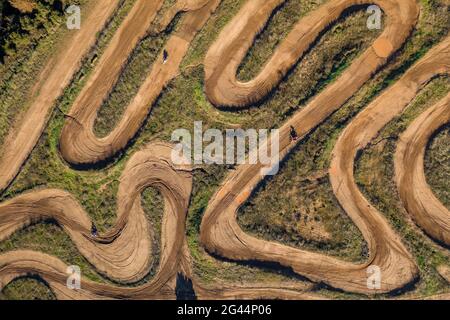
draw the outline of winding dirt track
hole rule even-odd
[[[450,283],[450,267],[443,265],[442,265],[438,267],[437,270],[442,277],[449,283]]]
[[[370,255],[368,262],[361,264],[352,264],[332,257],[255,238],[243,232],[236,222],[236,214],[240,206],[247,200],[251,193],[264,178],[260,175],[261,165],[244,165],[237,168],[226,180],[210,202],[201,225],[201,241],[210,252],[236,260],[255,260],[277,262],[314,281],[322,281],[331,286],[348,291],[365,293],[388,292],[404,286],[415,278],[418,272],[412,258],[384,218],[372,208],[360,204],[366,202],[353,183],[352,165],[354,155],[351,144],[347,153],[334,149],[338,159],[347,159],[349,168],[332,166],[330,174],[334,190],[341,204],[363,234],[368,244]],[[236,70],[258,31],[279,1],[251,1],[234,18],[235,23],[228,25],[208,54],[205,63],[206,85],[208,96],[217,105],[242,107],[260,99],[276,85],[289,68],[312,43],[323,28],[337,18],[347,8],[365,1],[331,1],[300,21],[257,77],[245,85],[235,81]],[[284,158],[296,145],[290,142],[289,127],[294,126],[302,138],[348,100],[387,60],[405,41],[416,22],[418,11],[415,1],[376,1],[384,10],[388,17],[385,30],[372,46],[357,59],[338,80],[327,88],[280,128],[280,159]],[[382,273],[382,285],[380,290],[367,289],[367,268],[370,264],[379,266]],[[335,176],[346,180],[337,191]]]
[[[162,64],[162,53],[153,66],[150,73],[129,105],[119,123],[107,137],[97,138],[93,131],[96,116],[99,109],[119,77],[123,65],[127,60],[132,50],[148,31],[150,26],[164,0],[149,1],[145,0],[138,0],[129,15],[115,35],[106,51],[101,58],[97,67],[72,107],[69,118],[62,131],[60,142],[61,153],[65,160],[73,164],[91,164],[110,158],[126,146],[128,142],[132,139],[147,117],[153,104],[169,81],[179,74],[179,67],[194,37],[206,22],[221,0],[212,0],[205,3],[205,0],[198,2],[182,0],[177,4],[166,14],[168,18],[162,18],[166,23],[170,23],[176,11],[188,11],[184,17],[180,28],[168,41],[165,48],[169,54],[170,63]]]
[[[132,156],[122,174],[117,199],[117,221],[112,229],[94,239],[90,234],[91,219],[73,197],[63,190],[46,189],[27,193],[0,204],[0,242],[28,224],[50,219],[55,220],[68,234],[80,252],[106,277],[125,284],[135,283],[147,275],[151,266],[152,231],[141,206],[141,192],[150,186],[158,188],[164,197],[165,207],[162,226],[160,263],[155,276],[145,285],[132,288],[92,282],[83,278],[80,291],[66,288],[67,266],[58,259],[42,253],[29,251],[13,251],[0,255],[0,290],[18,276],[33,274],[42,277],[60,299],[162,299],[175,297],[175,283],[178,272],[192,278],[190,254],[186,244],[185,226],[192,185],[191,167],[171,164],[172,145],[156,141]],[[316,282],[321,282],[346,291],[370,294],[396,290],[414,280],[419,275],[414,260],[384,217],[364,197],[354,182],[353,169],[355,155],[374,138],[382,127],[407,107],[421,88],[437,75],[449,73],[450,38],[446,38],[410,69],[397,83],[387,90],[358,115],[344,131],[335,146],[329,173],[333,189],[340,203],[361,231],[368,244],[370,256],[367,262],[360,264],[349,263],[329,256],[261,240],[245,234],[236,223],[236,212],[265,177],[260,174],[263,165],[242,165],[229,175],[208,205],[201,226],[201,241],[208,251],[235,260],[257,260],[279,263]],[[152,105],[167,83],[179,73],[179,66],[193,38],[219,4],[221,0],[179,1],[165,14],[156,30],[162,31],[178,12],[186,11],[179,30],[171,36],[165,48],[170,53],[170,63],[162,64],[162,57],[158,58],[138,93],[128,106],[119,124],[107,137],[98,139],[92,131],[97,112],[115,84],[134,47],[148,32],[163,1],[138,0],[112,40],[73,106],[61,135],[60,147],[63,157],[72,164],[91,164],[110,158],[126,146],[142,124]],[[253,0],[246,3],[236,16],[223,30],[205,58],[205,88],[207,96],[215,105],[233,108],[242,108],[262,99],[275,87],[327,26],[340,17],[346,8],[370,2],[354,0],[333,0],[322,6],[297,24],[256,78],[246,84],[236,81],[236,70],[259,32],[281,0]],[[406,41],[418,18],[418,7],[414,0],[374,0],[387,14],[387,24],[383,33],[339,78],[280,128],[280,159],[284,159],[296,146],[289,140],[289,127],[294,125],[301,139],[348,100]],[[411,204],[429,200],[432,194],[423,177],[423,152],[426,142],[437,128],[448,121],[448,96],[413,123],[403,136],[396,155],[397,180],[401,196],[408,210],[425,231],[438,239],[448,234],[448,224],[441,224],[441,231],[428,230],[429,220],[437,216],[444,219],[445,211],[438,212],[431,208],[421,209]],[[42,101],[31,108],[24,122],[35,121],[34,111],[39,122],[27,142],[21,131],[16,139],[20,144],[7,144],[5,151],[22,144],[26,148],[1,160],[13,162],[0,167],[0,190],[5,188],[15,176],[43,130],[48,112],[71,77],[53,70],[42,87],[59,84],[48,100],[41,89]],[[220,287],[205,287],[194,279],[193,286],[199,299],[232,298],[259,298],[312,299],[318,297],[306,289],[291,285],[273,287],[231,285]],[[379,266],[382,273],[381,290],[367,289],[367,268],[371,265]],[[63,69],[72,75],[77,68],[82,55],[70,55],[71,68]],[[97,5],[104,19],[95,25],[99,30],[113,10]],[[413,188],[430,191],[425,195],[412,193]],[[414,170],[403,172],[403,165]],[[58,57],[57,65],[66,58]]]
[[[271,14],[285,0],[255,0],[248,1],[231,22],[223,30],[218,40],[212,45],[205,59],[205,76],[206,80],[205,89],[210,101],[217,106],[223,106],[231,108],[245,107],[264,98],[281,80],[292,67],[314,43],[320,34],[343,14],[345,10],[354,6],[374,3],[380,6],[387,16],[387,24],[383,33],[365,53],[354,63],[337,84],[333,85],[327,92],[336,93],[333,89],[338,86],[345,89],[342,95],[335,94],[332,98],[336,100],[338,106],[341,100],[348,99],[347,94],[353,92],[371,75],[386,62],[386,58],[392,55],[405,41],[416,22],[418,17],[418,7],[414,1],[377,0],[373,1],[355,0],[340,0],[330,1],[300,20],[254,79],[245,83],[239,82],[236,78],[237,71],[239,66],[260,30],[264,27]]]
[[[438,103],[426,111],[413,122],[400,138],[397,147],[397,151],[395,155],[395,163],[396,179],[400,196],[404,204],[406,209],[413,217],[419,226],[424,229],[427,234],[447,246],[450,246],[450,212],[435,196],[426,181],[424,170],[424,157],[427,144],[433,134],[442,126],[450,122],[450,93]],[[450,45],[447,49],[447,73],[450,69]]]
[[[0,223],[0,240],[7,238],[11,233],[28,224],[46,219],[52,219],[64,228],[82,254],[99,270],[110,278],[123,282],[135,282],[144,277],[149,271],[151,252],[151,233],[147,220],[141,207],[140,193],[148,186],[155,186],[160,190],[165,199],[166,210],[164,226],[169,229],[164,231],[166,244],[161,247],[171,248],[176,241],[175,234],[184,230],[184,222],[191,189],[191,182],[190,175],[184,178],[169,165],[170,147],[160,144],[139,152],[135,154],[128,164],[120,180],[120,184],[117,200],[117,221],[115,227],[106,234],[94,239],[90,236],[91,221],[89,217],[70,194],[59,190],[43,190],[22,195],[0,205],[0,213],[2,217]]]
[[[45,79],[31,100],[33,101],[28,110],[24,116],[22,121],[18,123],[17,128],[11,130],[4,143],[0,157],[0,192],[2,192],[12,181],[16,176],[40,137],[45,127],[49,113],[58,98],[69,84],[75,72],[79,69],[83,56],[87,54],[90,48],[95,44],[97,33],[101,31],[119,4],[119,0],[106,0],[104,1],[96,1],[89,8],[90,14],[83,19],[81,29],[71,32],[70,36],[63,45],[57,56],[50,60],[40,77],[41,79]]]

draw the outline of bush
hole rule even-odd
[[[63,16],[64,3],[60,0],[9,0],[0,4],[0,63],[4,64],[6,59],[13,58],[19,52],[26,50],[35,46],[40,39],[53,29],[60,19],[56,18]]]

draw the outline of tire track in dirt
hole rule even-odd
[[[367,200],[359,189],[354,179],[354,161],[358,152],[363,150],[378,134],[380,130],[397,116],[401,114],[413,100],[421,89],[435,77],[447,73],[450,69],[450,38],[447,38],[433,49],[423,58],[406,72],[394,85],[384,92],[359,114],[355,118],[343,132],[339,138],[334,148],[329,172],[333,190],[339,202],[361,231],[368,244],[370,255],[368,263],[381,267],[383,284],[395,290],[395,285],[388,285],[393,281],[406,284],[414,278],[418,271],[415,265],[414,260],[382,214]],[[412,193],[414,186],[410,184],[408,192]],[[416,167],[409,167],[408,170],[416,170]]]
[[[345,188],[336,192],[340,202],[348,203],[346,211],[362,232],[369,245],[371,257],[367,263],[353,264],[329,256],[258,239],[243,232],[235,220],[237,211],[264,178],[260,174],[261,164],[240,166],[228,177],[209,203],[201,225],[201,242],[209,252],[235,260],[275,262],[287,267],[315,282],[323,282],[333,287],[348,291],[368,294],[393,291],[406,285],[417,276],[417,269],[411,257],[392,229],[382,217],[367,207],[358,209],[356,195]],[[300,21],[270,59],[256,78],[246,83],[236,82],[236,71],[258,32],[280,1],[249,1],[228,26],[223,31],[208,53],[205,63],[206,91],[210,100],[216,105],[230,107],[244,107],[265,97],[309,47],[324,28],[339,17],[345,9],[355,5],[367,4],[367,1],[330,1]],[[298,112],[280,128],[280,160],[284,158],[296,145],[289,140],[290,125],[296,129],[300,138],[304,136],[345,103],[388,59],[407,39],[418,18],[418,8],[415,1],[373,1],[382,8],[387,16],[387,24],[384,31],[371,47],[352,63],[350,67],[338,79]],[[376,261],[383,275],[381,288],[377,290],[367,289],[367,267]],[[347,172],[343,176],[349,183],[353,183],[353,176]],[[381,224],[370,228],[366,226],[374,221]]]
[[[13,280],[22,276],[36,275],[43,279],[59,299],[174,299],[176,278],[179,273],[191,278],[191,263],[186,242],[186,219],[192,186],[191,166],[176,166],[171,163],[172,146],[166,143],[157,142],[149,145],[132,156],[125,169],[120,180],[117,203],[118,211],[116,224],[106,233],[94,238],[90,232],[91,220],[71,195],[63,191],[51,189],[32,192],[17,197],[0,205],[0,240],[4,239],[14,232],[32,223],[50,219],[55,220],[68,234],[82,255],[98,270],[107,277],[123,283],[139,281],[147,275],[151,264],[151,230],[141,204],[141,194],[148,187],[158,188],[164,198],[165,206],[162,225],[160,265],[155,276],[147,283],[134,288],[97,283],[84,278],[81,279],[81,288],[76,290],[69,289],[66,284],[68,277],[66,264],[57,258],[43,253],[26,250],[16,250],[0,255],[0,291]],[[206,288],[195,282],[196,293],[201,299],[238,298],[242,297],[251,298],[314,298],[313,294],[301,292],[293,286],[261,287],[237,287]]]
[[[0,289],[19,276],[34,274],[42,277],[60,299],[158,299],[175,298],[175,283],[178,272],[192,279],[197,296],[202,299],[225,298],[318,298],[313,294],[294,287],[244,286],[205,287],[192,277],[190,255],[186,244],[185,225],[192,185],[191,167],[174,166],[171,161],[172,146],[158,142],[149,145],[131,157],[121,177],[117,200],[118,211],[116,224],[110,231],[95,238],[90,235],[91,220],[70,194],[60,190],[40,190],[24,194],[0,204],[0,241],[24,226],[47,219],[54,219],[69,235],[82,254],[106,277],[125,283],[133,283],[146,276],[151,262],[151,231],[141,206],[140,195],[149,185],[159,188],[165,200],[161,239],[161,258],[157,273],[147,284],[132,288],[96,283],[83,278],[80,291],[66,288],[66,265],[57,258],[38,252],[19,250],[0,255]],[[236,260],[259,260],[279,263],[312,280],[351,292],[370,293],[389,292],[404,286],[417,276],[417,267],[399,238],[379,212],[371,206],[358,189],[353,178],[353,164],[357,150],[364,148],[384,125],[405,108],[423,86],[438,74],[448,73],[449,38],[434,48],[399,80],[358,115],[344,131],[334,148],[330,176],[334,191],[340,203],[361,231],[369,245],[370,259],[362,264],[353,264],[328,256],[257,239],[244,233],[236,223],[236,212],[264,178],[260,174],[261,164],[240,166],[229,176],[209,203],[201,225],[201,240],[208,251]],[[106,52],[123,45],[116,61],[102,60],[71,110],[72,119],[66,122],[61,138],[61,151],[66,160],[74,164],[87,164],[105,160],[124,148],[142,124],[152,104],[167,83],[178,74],[178,68],[192,39],[221,0],[202,1],[185,3],[193,7],[180,6],[169,11],[163,21],[171,20],[177,10],[188,11],[178,32],[172,36],[166,46],[171,56],[170,66],[162,64],[162,57],[156,62],[140,90],[128,107],[118,126],[106,138],[98,139],[92,129],[98,109],[117,79],[121,69],[132,49],[148,30],[149,26],[133,24],[129,17],[117,34],[128,34],[134,25],[140,32],[126,41],[114,38]],[[236,70],[257,34],[281,0],[248,1],[230,24],[226,26],[205,59],[206,91],[208,98],[218,106],[244,107],[263,98],[275,87],[326,27],[340,16],[346,8],[369,3],[356,0],[334,0],[324,5],[299,22],[256,78],[245,84],[236,81]],[[280,130],[280,159],[285,158],[296,145],[289,140],[289,127],[294,125],[301,139],[342,105],[402,46],[417,21],[418,9],[415,1],[375,0],[388,16],[388,23],[382,35],[338,79],[283,125]],[[378,265],[382,272],[382,287],[378,290],[368,290],[366,269],[370,265]],[[137,15],[147,4],[138,1],[132,11]],[[153,11],[143,18],[148,23],[154,20]],[[104,71],[109,80],[103,83],[100,76]]]

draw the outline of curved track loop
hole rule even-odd
[[[184,5],[175,9],[188,11],[187,4],[198,10],[188,12],[183,18],[180,28],[168,41],[165,48],[169,54],[169,62],[164,65],[162,53],[154,64],[148,76],[133,99],[127,107],[124,114],[119,123],[107,137],[97,138],[92,130],[99,109],[119,77],[123,65],[138,42],[148,31],[153,20],[163,0],[138,0],[129,15],[115,35],[106,51],[102,56],[97,67],[72,107],[69,118],[66,122],[61,133],[60,148],[62,155],[66,161],[75,165],[96,163],[112,157],[127,145],[142,125],[152,106],[164,88],[179,72],[179,67],[195,35],[202,28],[221,0],[199,1],[180,1]],[[168,16],[172,16],[173,12],[168,12]]]
[[[191,176],[189,172],[184,173],[180,168],[174,168],[170,161],[171,149],[169,145],[158,143],[150,146],[134,155],[127,165],[120,180],[117,203],[117,220],[115,225],[108,233],[94,239],[90,234],[91,220],[71,195],[59,190],[43,190],[19,196],[0,205],[0,240],[5,239],[12,233],[28,224],[48,219],[56,220],[70,236],[82,254],[102,272],[111,278],[125,282],[134,282],[144,277],[149,271],[151,252],[151,232],[141,205],[141,192],[151,185],[159,189],[165,200],[164,229],[164,234],[162,247],[166,249],[162,256],[169,258],[167,252],[178,251],[181,244],[175,234],[184,232],[184,224],[191,191]],[[163,258],[162,266],[166,263]]]
[[[383,284],[395,290],[395,284],[405,283],[413,278],[417,271],[412,258],[381,213],[368,202],[354,181],[354,160],[358,152],[364,149],[385,125],[401,113],[410,103],[422,88],[436,76],[448,73],[450,69],[450,38],[448,38],[434,48],[422,59],[410,69],[406,73],[400,80],[376,99],[355,118],[340,136],[334,148],[329,172],[333,190],[341,205],[349,215],[361,231],[368,244],[371,255],[369,260],[370,264],[379,266],[382,270]],[[409,185],[410,188],[415,186]]]
[[[434,133],[441,127],[450,122],[450,94],[419,116],[401,136],[398,143],[395,158],[395,164],[396,180],[400,196],[404,204],[406,209],[412,216],[418,225],[429,235],[433,238],[450,247],[450,212],[435,196],[427,183],[424,171],[424,159],[427,143]],[[446,53],[450,57],[450,48]],[[449,70],[450,68],[450,61],[447,61]]]
[[[418,8],[415,1],[407,0],[403,1],[389,0],[332,0],[300,20],[254,79],[245,83],[240,82],[235,78],[238,68],[258,33],[264,26],[275,8],[285,0],[254,0],[247,3],[221,33],[218,40],[212,45],[205,59],[205,89],[208,97],[214,105],[232,108],[244,107],[261,100],[276,86],[292,67],[314,43],[320,34],[332,23],[341,17],[345,10],[353,6],[375,3],[381,7],[387,16],[386,26],[384,32],[364,54],[356,60],[346,73],[334,87],[339,86],[346,92],[353,92],[371,75],[404,43],[416,21],[418,16]],[[346,97],[345,93],[341,96]]]
[[[171,161],[172,145],[160,142],[155,142],[133,155],[121,176],[117,202],[118,214],[115,226],[107,233],[93,239],[90,233],[91,220],[72,196],[61,190],[43,190],[19,196],[0,205],[0,241],[6,238],[14,232],[32,223],[50,219],[54,220],[66,231],[81,253],[98,270],[109,278],[122,282],[136,282],[142,279],[148,274],[151,262],[151,231],[141,205],[141,193],[148,187],[157,187],[165,199],[165,208],[162,225],[160,265],[156,274],[149,283],[135,288],[128,288],[96,283],[82,278],[81,290],[69,290],[66,285],[68,277],[66,264],[54,257],[38,252],[23,250],[11,251],[0,256],[0,290],[10,282],[21,276],[37,275],[47,283],[59,299],[150,299],[175,298],[175,280],[178,273],[191,277],[189,252],[186,245],[185,230],[186,217],[192,186],[191,168],[187,166],[174,166]],[[295,287],[236,287],[206,288],[195,282],[194,286],[198,297],[204,299],[267,298],[306,299],[318,298],[315,295],[303,292]]]
[[[153,143],[133,156],[127,165],[121,177],[117,203],[118,212],[115,226],[107,233],[94,239],[90,234],[91,221],[88,216],[79,206],[75,199],[65,192],[58,190],[44,190],[22,195],[0,205],[0,239],[4,239],[12,233],[26,225],[48,219],[53,219],[67,232],[81,253],[99,270],[110,278],[123,282],[135,282],[145,277],[149,270],[151,253],[151,232],[141,205],[141,193],[149,186],[159,189],[164,198],[165,207],[162,225],[160,266],[157,273],[150,283],[135,289],[120,288],[92,283],[88,281],[83,282],[80,298],[90,294],[107,297],[115,297],[119,296],[134,298],[173,294],[173,290],[170,283],[179,270],[186,256],[183,252],[186,216],[192,187],[192,176],[188,167],[176,167],[171,162],[171,146],[164,143]],[[66,267],[62,262],[45,254],[34,252],[13,251],[0,256],[0,280],[3,286],[16,277],[27,274],[36,274],[43,278],[57,293],[61,292],[62,296],[71,296],[70,290],[65,287],[67,278]]]
[[[314,281],[321,282],[347,291],[365,293],[387,292],[392,291],[405,285],[416,277],[417,271],[411,257],[394,232],[380,214],[367,207],[363,208],[356,207],[359,200],[353,192],[343,189],[347,193],[337,192],[340,201],[351,204],[355,200],[354,207],[347,206],[347,212],[362,232],[368,242],[371,256],[366,264],[353,264],[328,256],[258,239],[243,232],[236,222],[236,213],[240,206],[247,200],[251,193],[264,178],[260,174],[261,164],[240,166],[229,176],[210,202],[201,225],[201,241],[208,251],[236,260],[259,260],[279,263]],[[295,27],[295,31],[304,30],[314,30],[301,32],[303,42],[285,41],[271,59],[257,78],[244,86],[230,80],[234,75],[239,62],[244,56],[262,23],[255,25],[251,28],[243,28],[248,34],[239,35],[246,40],[240,48],[226,37],[234,34],[231,30],[239,29],[254,16],[268,17],[276,2],[271,0],[272,7],[253,0],[241,10],[232,24],[226,27],[208,55],[206,67],[207,83],[209,97],[215,104],[230,106],[242,106],[261,98],[282,78],[275,75],[288,71],[288,65],[277,65],[281,61],[296,62],[301,53],[311,44],[320,31],[312,26],[311,19],[316,22],[318,15],[327,19],[318,23],[323,27],[338,17],[343,10],[351,5],[365,3],[361,1],[331,1],[303,20]],[[376,1],[388,15],[388,24],[384,32],[371,48],[361,55],[337,81],[328,87],[280,128],[280,159],[284,158],[295,146],[289,139],[289,126],[295,126],[300,138],[304,136],[336,110],[362,86],[377,69],[386,63],[388,57],[403,44],[416,22],[418,11],[415,1]],[[367,267],[374,262],[382,269],[382,285],[380,290],[367,289]],[[229,61],[227,69],[213,67],[219,61]],[[249,5],[257,2],[264,10],[257,11]],[[353,178],[351,172],[346,172],[345,179],[352,184]],[[257,90],[257,84],[261,82],[267,89]],[[224,92],[234,92],[229,97],[221,94]],[[374,221],[381,224],[368,227]],[[291,39],[295,33],[291,33],[287,39]],[[238,100],[233,100],[231,96],[237,96]],[[286,54],[289,47],[291,54]]]
[[[49,112],[64,89],[70,82],[76,71],[80,68],[80,64],[83,57],[95,43],[97,33],[101,31],[119,4],[119,0],[104,0],[95,2],[89,9],[90,13],[83,18],[82,22],[82,26],[80,30],[72,31],[66,42],[64,49],[54,58],[50,60],[39,78],[43,79],[42,84],[38,87],[37,94],[33,96],[33,101],[17,128],[11,130],[5,141],[0,158],[0,193],[8,187],[18,173],[21,167],[38,141],[45,127]]]

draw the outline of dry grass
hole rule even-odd
[[[447,125],[438,131],[428,145],[425,161],[425,173],[428,181],[435,194],[446,207],[450,210],[450,189],[449,185],[450,177],[450,127]]]

